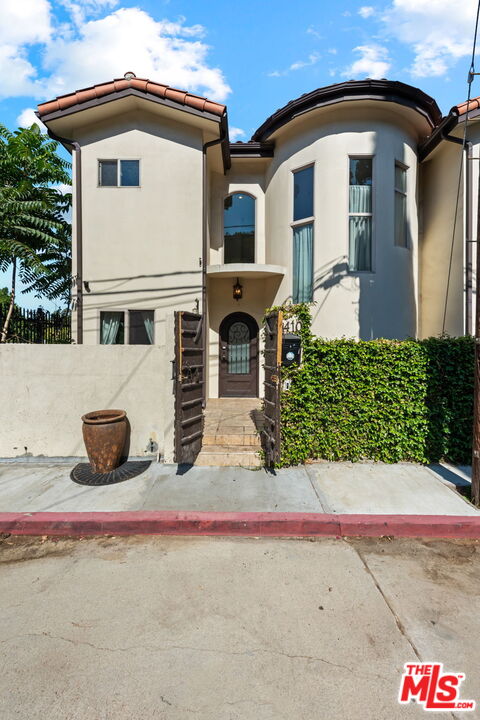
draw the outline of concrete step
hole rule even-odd
[[[252,446],[224,446],[212,445],[200,452],[195,462],[196,466],[231,466],[258,467],[262,467],[262,461],[258,453],[252,450]]]
[[[205,433],[203,437],[203,446],[215,446],[219,445],[226,446],[238,446],[261,447],[261,442],[260,438],[256,433],[238,434],[209,434]]]

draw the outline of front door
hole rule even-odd
[[[258,397],[258,325],[252,317],[244,313],[238,312],[225,317],[220,326],[219,371],[219,397]]]

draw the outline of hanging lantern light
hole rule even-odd
[[[236,282],[233,286],[233,298],[238,301],[242,298],[243,294],[243,288],[241,284],[239,283],[239,279],[237,278]]]

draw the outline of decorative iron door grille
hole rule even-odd
[[[203,415],[203,403],[205,376],[203,349],[203,341],[204,323],[201,315],[183,311],[175,311],[175,448],[174,459],[177,464],[193,464],[202,446],[204,420]]]

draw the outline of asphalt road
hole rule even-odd
[[[7,720],[138,720],[198,718],[202,720],[394,720],[404,718],[480,718],[480,712],[427,713],[417,704],[399,705],[397,699],[404,662],[441,661],[447,670],[467,673],[460,697],[480,701],[480,543],[394,540],[315,540],[135,537],[49,540],[8,538],[0,541],[0,718]]]

